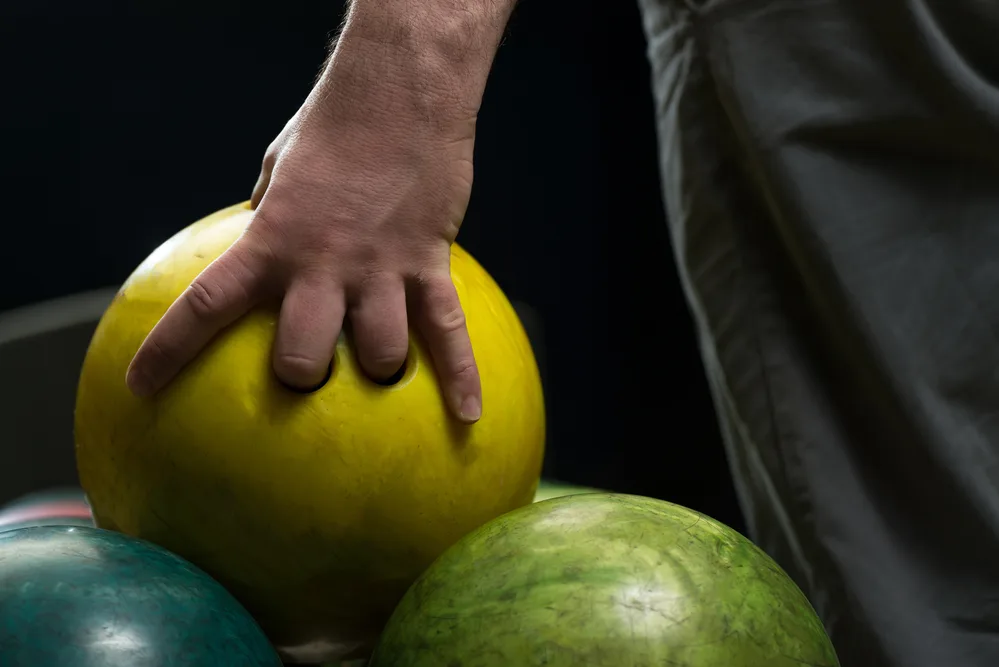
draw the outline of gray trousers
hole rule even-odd
[[[825,621],[845,667],[996,667],[999,663],[999,2],[988,0],[641,0],[653,71],[664,191],[679,266],[696,322],[734,477],[753,537],[797,580]]]

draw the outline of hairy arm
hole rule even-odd
[[[333,88],[324,84],[345,77],[364,76],[363,87],[374,92],[391,90],[391,99],[377,98],[364,102],[355,99],[341,101],[342,111],[367,118],[382,111],[391,111],[410,118],[414,111],[428,122],[444,123],[467,120],[477,115],[491,66],[516,0],[353,0],[350,4],[343,28],[319,81],[320,91]]]

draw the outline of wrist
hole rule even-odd
[[[366,85],[416,93],[423,101],[415,100],[432,117],[441,114],[473,115],[477,113],[494,57],[516,0],[354,0],[335,51],[324,75],[335,79],[337,66],[362,65],[371,76]]]

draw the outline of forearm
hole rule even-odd
[[[395,104],[415,105],[420,114],[428,118],[473,116],[478,110],[491,66],[516,0],[353,0],[335,50],[323,74],[323,79],[365,78],[355,82],[372,88],[408,92],[393,96]]]

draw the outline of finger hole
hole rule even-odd
[[[358,368],[362,377],[375,386],[386,389],[400,389],[406,386],[418,372],[421,365],[417,342],[415,334],[411,332],[409,342],[407,346],[407,354],[399,368],[390,376],[382,378],[377,378],[370,376],[358,362]]]
[[[379,386],[386,387],[394,386],[400,383],[406,375],[409,358],[407,357],[397,371],[390,376],[384,379],[374,379],[368,378],[375,384]]]
[[[407,322],[406,297],[401,282],[394,279],[372,282],[348,317],[353,345],[362,372],[374,384],[385,387],[397,385],[406,374],[407,362],[411,355],[410,334]]]
[[[332,380],[335,366],[335,359],[327,366],[327,371],[322,381],[315,385],[310,387],[297,387],[285,382],[279,378],[279,382],[287,389],[297,394],[306,395],[314,393],[326,386]]]
[[[342,333],[343,311],[343,295],[335,286],[323,280],[308,280],[301,278],[287,290],[282,303],[273,353],[273,367],[281,383],[296,393],[307,394],[315,392],[330,382],[337,366],[336,353],[337,342]]]

